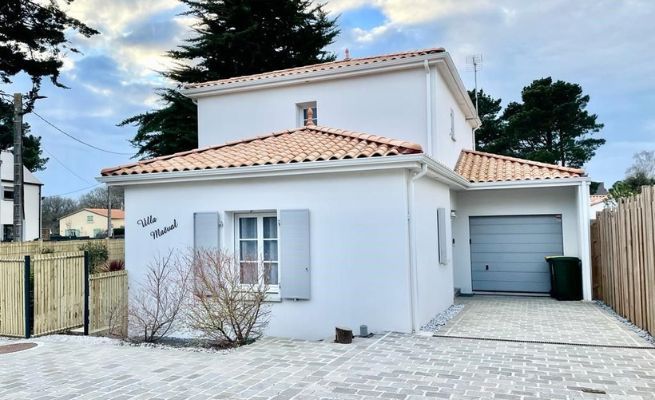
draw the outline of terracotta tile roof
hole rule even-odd
[[[571,168],[500,155],[470,150],[463,150],[455,167],[455,171],[471,182],[494,182],[528,180],[569,178],[585,176],[584,170],[580,169]]]
[[[125,214],[124,210],[116,209],[112,209],[111,211],[111,215],[112,219],[125,219]],[[108,211],[107,209],[99,208],[85,208],[84,210],[97,214],[102,216],[107,217]]]
[[[591,195],[590,198],[590,205],[592,206],[601,203],[602,203],[609,197],[606,195]]]
[[[431,49],[418,50],[391,54],[360,58],[344,59],[331,62],[322,63],[299,67],[273,71],[257,74],[235,77],[224,79],[186,85],[185,88],[192,89],[224,85],[245,82],[257,81],[274,78],[289,76],[309,74],[315,72],[341,69],[363,65],[381,63],[401,59],[407,59],[430,54],[444,53],[446,49],[440,48],[429,48]]]
[[[311,125],[221,145],[187,151],[102,170],[102,176],[111,176],[197,170],[227,168],[262,165],[287,164],[302,162],[348,159],[422,153],[421,146],[413,143],[372,135]]]

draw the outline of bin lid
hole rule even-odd
[[[580,259],[576,257],[566,256],[546,256],[545,259],[547,261],[553,260],[553,261],[557,260],[558,261],[580,261]]]

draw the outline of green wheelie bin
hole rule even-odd
[[[582,291],[582,269],[580,259],[576,257],[558,256],[550,256],[545,258],[550,267],[551,283],[551,296],[558,300],[582,300],[583,296]]]

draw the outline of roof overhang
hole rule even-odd
[[[543,179],[509,181],[495,182],[490,182],[470,183],[468,189],[469,190],[507,189],[532,188],[563,187],[561,186],[577,186],[584,182],[589,182],[592,180],[588,177],[577,177],[573,178],[565,178]]]
[[[302,74],[274,77],[250,81],[242,81],[213,86],[182,89],[181,93],[189,98],[196,99],[212,96],[217,96],[240,92],[267,89],[293,85],[339,79],[417,68],[425,68],[426,60],[430,66],[436,66],[454,95],[459,105],[465,111],[466,119],[473,128],[481,127],[481,123],[474,106],[451,58],[447,52],[429,54],[408,58],[401,58],[378,63],[355,65],[337,69],[332,69],[308,72]]]
[[[369,158],[308,162],[289,164],[266,165],[230,168],[169,172],[98,177],[97,180],[111,186],[128,186],[150,184],[193,182],[274,177],[291,176],[313,174],[372,171],[396,169],[414,169],[419,170],[424,163],[428,166],[430,176],[455,188],[466,189],[470,183],[454,171],[423,154],[414,154]]]

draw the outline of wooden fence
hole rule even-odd
[[[126,333],[127,327],[127,306],[128,290],[127,271],[117,271],[104,273],[94,274],[90,276],[90,333],[95,333],[105,331],[111,331],[111,333]]]
[[[25,262],[23,258],[17,258],[11,259],[7,258],[5,259],[0,259],[0,335],[20,337],[24,337],[26,325],[25,320]]]
[[[114,334],[125,332],[127,328],[127,271],[121,271],[89,275],[88,256],[83,252],[62,252],[21,257],[0,256],[0,335],[22,337],[35,336],[64,331],[84,326],[84,333],[103,331],[112,328]]]
[[[84,252],[65,252],[61,253],[45,254],[30,257],[33,274],[33,335],[42,335],[50,333],[63,331],[82,326],[84,322],[84,301],[85,279]]]
[[[16,242],[0,243],[0,257],[7,256],[20,256],[41,254],[45,252],[55,253],[66,252],[75,252],[80,251],[80,247],[89,242],[96,243],[104,243],[107,247],[110,260],[124,260],[124,239],[95,239],[93,240],[50,241]]]
[[[592,255],[594,279],[597,283],[596,296],[633,323],[655,335],[655,187],[643,187],[641,194],[620,200],[617,207],[606,209],[598,214],[592,226]]]

